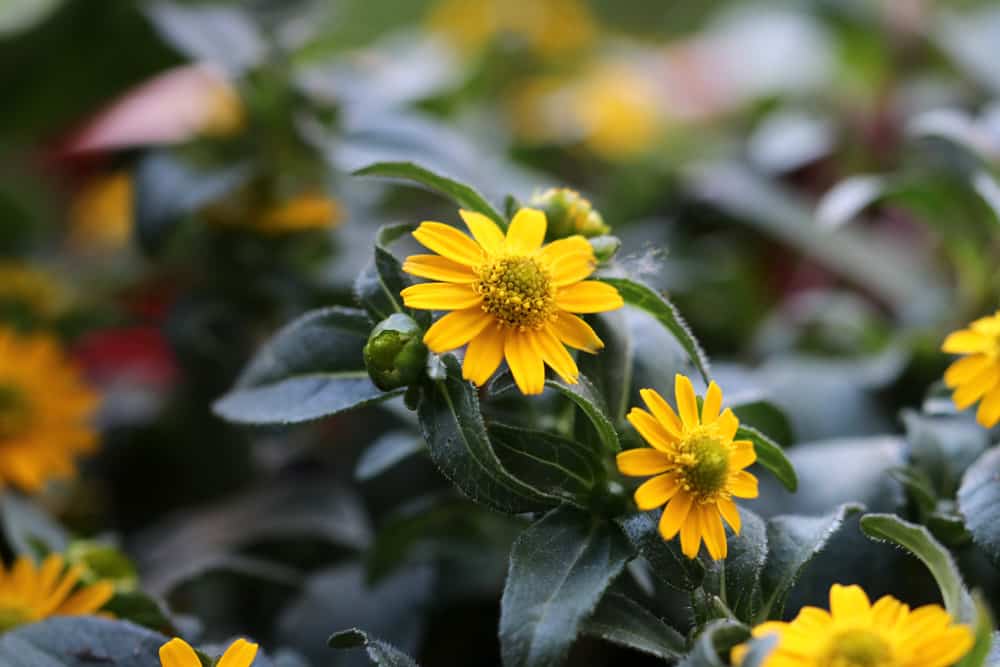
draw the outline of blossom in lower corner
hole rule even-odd
[[[160,646],[159,655],[162,667],[202,667],[202,663],[194,649],[190,645],[180,638],[175,638]],[[258,650],[258,645],[242,639],[236,639],[228,648],[220,658],[214,663],[214,667],[250,667],[253,663]]]
[[[945,384],[953,391],[953,401],[958,410],[963,410],[980,401],[976,416],[978,423],[988,429],[1000,422],[1000,309],[995,314],[975,320],[967,328],[956,331],[947,336],[942,345],[942,352],[964,355],[946,370],[944,377]]]
[[[417,241],[437,254],[410,255],[402,268],[412,275],[437,281],[410,286],[400,292],[408,308],[451,311],[429,328],[423,342],[437,354],[467,345],[463,367],[463,377],[481,386],[505,359],[522,394],[537,394],[543,391],[546,364],[568,383],[577,383],[578,367],[565,346],[595,354],[604,344],[579,314],[604,312],[622,307],[623,299],[612,285],[587,279],[597,266],[592,247],[582,236],[572,236],[543,245],[548,222],[543,212],[525,207],[515,215],[506,234],[491,220],[478,212],[459,211],[473,238],[450,226],[437,222],[423,222],[413,234]]]
[[[723,518],[737,535],[741,528],[740,515],[732,497],[753,498],[758,494],[758,479],[744,469],[756,460],[753,442],[735,439],[740,422],[729,408],[720,412],[723,398],[721,389],[713,381],[709,386],[700,410],[690,378],[679,374],[675,378],[676,411],[653,389],[644,389],[639,392],[649,411],[634,407],[626,417],[652,447],[627,450],[618,454],[617,463],[620,473],[630,476],[653,476],[635,490],[635,501],[640,510],[651,510],[665,505],[659,524],[660,533],[665,540],[672,540],[679,532],[682,551],[689,558],[696,558],[703,540],[712,559],[724,559],[728,553]]]
[[[52,616],[65,616],[88,615],[98,612],[114,595],[114,586],[111,582],[101,580],[86,586],[78,586],[83,570],[80,566],[66,567],[65,559],[60,554],[51,554],[38,567],[29,557],[19,557],[10,568],[0,567],[0,633],[20,625],[36,622]]]
[[[956,623],[941,605],[931,604],[913,609],[891,596],[884,596],[872,604],[864,590],[857,586],[834,584],[829,593],[830,611],[811,606],[803,607],[791,622],[767,622],[753,628],[753,637],[777,636],[777,644],[761,665],[769,667],[946,667],[955,663],[971,649],[974,640],[971,628]],[[749,647],[744,644],[734,648],[731,656],[733,665],[740,665]]]

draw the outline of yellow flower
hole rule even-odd
[[[0,311],[6,306],[25,310],[38,316],[46,318],[54,316],[64,303],[64,295],[58,284],[47,274],[20,263],[8,262],[0,262]]]
[[[162,667],[202,667],[202,663],[193,648],[183,640],[175,637],[160,647],[159,654]],[[250,667],[255,659],[258,649],[258,645],[239,638],[232,643],[222,656],[215,663],[214,667]]]
[[[859,586],[834,584],[830,590],[830,611],[811,606],[803,607],[791,622],[766,622],[752,629],[755,637],[774,635],[778,636],[778,644],[763,663],[764,667],[946,667],[955,663],[970,650],[973,644],[973,633],[967,626],[954,624],[953,620],[943,608],[935,604],[927,605],[911,610],[909,606],[888,595],[871,604],[865,592]],[[732,662],[737,665],[741,663],[748,649],[745,644],[732,649]]]
[[[655,476],[643,483],[635,492],[635,501],[640,510],[651,510],[666,504],[658,528],[665,541],[673,539],[679,531],[682,551],[688,558],[696,558],[703,539],[711,557],[718,560],[727,557],[727,543],[722,518],[738,535],[741,528],[740,516],[732,497],[753,498],[758,494],[757,479],[744,469],[756,460],[753,442],[734,439],[740,422],[729,408],[719,414],[723,397],[720,389],[713,381],[709,386],[699,415],[697,399],[691,381],[679,373],[675,378],[676,413],[654,389],[642,389],[640,393],[650,412],[634,407],[626,417],[652,447],[628,450],[617,454],[617,465],[622,474],[630,476]]]
[[[21,556],[8,570],[0,563],[0,633],[19,625],[35,622],[53,616],[93,615],[114,596],[114,585],[107,581],[100,581],[76,590],[82,571],[81,566],[73,566],[67,569],[63,557],[57,554],[50,554],[39,567],[29,558]]]
[[[654,84],[645,76],[633,68],[621,65],[602,65],[591,72],[582,80],[576,93],[573,106],[584,135],[584,143],[595,153],[609,160],[628,159],[648,151],[663,128],[664,121],[659,109],[661,105]]]
[[[976,416],[978,422],[985,428],[992,428],[1000,419],[1000,309],[993,315],[977,319],[966,328],[951,333],[943,342],[942,352],[965,355],[950,366],[944,376],[945,385],[954,390],[953,402],[960,411],[981,400]]]
[[[133,183],[127,172],[114,172],[109,174],[99,176],[86,183],[76,195],[72,203],[70,212],[71,234],[70,240],[75,246],[85,249],[108,250],[118,249],[126,245],[131,235],[133,227]]]
[[[319,229],[333,226],[342,220],[342,212],[337,202],[321,193],[313,192],[306,192],[271,207],[260,213],[254,221],[253,227],[261,232],[278,234],[310,229]]]
[[[0,486],[9,482],[28,492],[38,492],[49,479],[71,477],[75,474],[74,456],[93,450],[97,441],[96,434],[88,422],[97,407],[98,397],[83,382],[76,367],[65,356],[53,339],[42,335],[21,337],[8,330],[0,329]]]
[[[505,357],[522,394],[539,394],[543,389],[546,363],[568,383],[577,383],[578,368],[564,345],[593,354],[604,345],[593,329],[574,313],[596,313],[620,308],[624,302],[615,288],[602,282],[586,280],[597,264],[590,244],[581,236],[568,237],[543,246],[547,223],[543,212],[525,208],[516,213],[506,235],[485,215],[464,210],[459,212],[474,238],[440,222],[423,222],[413,235],[418,241],[438,255],[413,255],[406,259],[402,269],[416,276],[442,281],[415,285],[402,290],[403,301],[410,308],[452,311],[433,324],[424,336],[425,345],[438,354],[467,344],[462,376],[478,385],[484,384]]]

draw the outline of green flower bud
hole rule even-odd
[[[367,370],[374,384],[379,388],[385,391],[409,385],[419,380],[425,368],[428,350],[422,341],[423,331],[415,321],[407,315],[396,313],[376,325],[364,347],[363,354]]]
[[[535,195],[529,205],[545,212],[548,224],[548,236],[551,240],[578,234],[587,237],[601,236],[608,233],[612,230],[604,221],[600,213],[594,209],[588,200],[575,191],[567,188],[554,188]]]
[[[590,244],[599,263],[603,263],[612,259],[619,249],[621,245],[619,237],[603,235],[589,239]]]
[[[138,574],[132,562],[116,547],[106,544],[89,540],[72,541],[66,552],[67,563],[82,567],[81,580],[85,585],[101,580],[111,581],[118,592],[126,592],[136,590],[138,585]]]

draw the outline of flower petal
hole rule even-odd
[[[577,384],[579,371],[573,358],[559,340],[548,330],[548,329],[544,328],[535,332],[535,343],[545,362],[568,384]]]
[[[720,514],[712,505],[708,504],[703,506],[701,512],[703,535],[706,546],[712,559],[719,560],[726,558],[728,549],[727,541],[725,531]]]
[[[429,310],[458,310],[472,307],[481,303],[482,298],[468,285],[438,282],[413,285],[404,289],[400,293],[406,306],[411,308]]]
[[[644,482],[635,492],[634,497],[637,506],[640,510],[647,511],[662,506],[674,496],[680,487],[677,479],[674,475],[662,474]]]
[[[509,330],[506,337],[504,354],[517,385],[523,394],[528,395],[539,394],[543,392],[545,375],[543,358],[533,343],[533,332],[521,332]]]
[[[670,455],[674,450],[674,444],[678,440],[663,428],[662,424],[646,411],[639,408],[632,408],[627,415],[627,419],[646,441],[655,448]]]
[[[447,314],[436,321],[427,331],[424,336],[423,341],[433,352],[440,353],[455,349],[465,344],[477,336],[489,325],[496,321],[477,306],[461,310],[457,310]]]
[[[419,254],[407,257],[402,266],[403,271],[422,278],[452,283],[468,284],[477,281],[477,274],[469,267],[442,256],[429,254]]]
[[[620,452],[616,455],[616,461],[620,474],[637,477],[643,476],[658,475],[666,471],[671,465],[671,459],[663,452],[650,448],[641,447]]]
[[[681,420],[673,409],[658,392],[652,389],[640,389],[640,396],[652,413],[656,419],[672,438],[674,440],[678,440],[682,439],[684,429]]]
[[[497,369],[503,359],[504,351],[505,331],[501,325],[495,321],[488,324],[480,333],[470,340],[463,363],[463,378],[471,381],[478,386],[483,385]]]
[[[514,215],[506,235],[506,246],[509,251],[518,254],[532,254],[541,247],[546,233],[547,225],[545,214],[540,210],[528,208],[522,208]]]
[[[659,522],[659,530],[662,537],[666,540],[673,539],[687,519],[693,502],[693,496],[689,493],[682,491],[676,494],[669,502],[665,508]]]
[[[678,409],[678,413],[684,426],[685,430],[691,430],[696,428],[700,425],[698,412],[697,399],[691,382],[689,378],[680,374],[675,374],[675,397]]]
[[[553,283],[557,287],[563,287],[583,280],[593,273],[596,266],[596,258],[590,244],[581,236],[575,236],[555,241],[545,246],[539,253],[539,257],[549,268]]]
[[[429,249],[443,256],[465,265],[473,267],[483,264],[484,254],[482,248],[472,239],[453,227],[439,222],[423,222],[413,234],[417,241]]]
[[[201,662],[193,648],[180,638],[174,638],[161,646],[159,650],[159,656],[162,667],[201,667]]]
[[[741,470],[730,475],[728,485],[730,493],[734,496],[742,498],[756,498],[758,495],[758,479],[750,473],[744,470]]]
[[[716,503],[722,516],[732,529],[734,533],[739,534],[741,530],[741,518],[737,506],[731,499],[723,498]]]
[[[972,379],[958,387],[953,394],[953,401],[958,409],[963,410],[967,408],[996,386],[1000,380],[1000,366],[990,365]]]
[[[481,213],[465,210],[459,210],[460,215],[475,239],[488,254],[497,254],[503,251],[505,239],[503,231],[489,218]]]
[[[831,614],[835,620],[841,619],[856,622],[862,622],[870,615],[871,605],[868,597],[862,588],[856,585],[846,586],[834,583],[829,592]]]
[[[996,387],[985,395],[977,411],[976,419],[978,423],[985,428],[991,428],[997,424],[1000,419],[1000,387]]]
[[[233,642],[216,664],[216,667],[250,667],[254,660],[258,650],[258,645],[254,643],[250,643],[243,639],[239,639]]]
[[[556,305],[563,310],[575,313],[598,313],[617,309],[623,306],[624,302],[616,288],[608,284],[597,281],[583,281],[572,284],[557,291],[555,298]]]
[[[114,585],[108,581],[99,581],[76,592],[61,604],[55,611],[55,615],[89,615],[101,609],[115,594]]]
[[[718,418],[723,398],[721,389],[713,380],[707,389],[701,411],[701,420],[702,424],[708,424],[713,422]]]
[[[953,389],[971,380],[982,371],[991,363],[991,359],[988,355],[982,354],[976,354],[958,360],[951,364],[944,374],[944,381],[946,386]]]
[[[952,333],[948,335],[942,344],[942,351],[947,353],[958,354],[974,354],[989,351],[995,344],[995,338],[978,332],[967,329],[963,329]]]
[[[722,412],[717,421],[720,437],[724,440],[732,440],[735,436],[739,427],[739,420],[729,407]]]
[[[700,549],[703,533],[702,525],[703,521],[702,517],[703,507],[699,504],[695,504],[691,509],[685,521],[682,525],[680,531],[681,547],[682,553],[690,559],[696,558]]]
[[[566,312],[558,312],[556,317],[548,325],[561,342],[573,348],[591,353],[595,353],[604,347],[603,343],[594,331],[584,320],[577,316]]]
[[[733,441],[733,449],[730,455],[729,465],[731,470],[739,470],[745,468],[755,462],[757,458],[753,442],[747,440]]]

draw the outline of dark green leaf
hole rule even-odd
[[[592,613],[609,585],[620,573],[632,554],[632,549],[613,525],[566,507],[553,510],[527,529],[516,541],[511,552],[510,568],[501,603],[500,640],[504,667],[560,667],[586,618]]]
[[[794,441],[792,428],[787,416],[779,407],[770,401],[757,399],[729,405],[741,424],[752,427],[769,435],[771,439],[784,447],[791,445]]]
[[[989,432],[981,427],[967,415],[929,415],[906,409],[902,415],[906,431],[906,451],[909,461],[926,476],[937,496],[949,498],[954,496],[966,471],[990,446]]]
[[[724,561],[716,561],[711,564],[710,580],[724,583],[725,590],[723,599],[739,620],[749,623],[754,622],[762,603],[761,576],[768,554],[767,528],[765,522],[753,512],[740,507],[742,528],[739,535],[730,535],[728,539],[728,555]],[[712,592],[718,593],[721,586],[717,583]]]
[[[381,436],[377,440],[367,447],[360,457],[355,467],[355,478],[361,481],[367,481],[376,477],[402,461],[425,449],[424,441],[417,436],[407,431],[392,431]]]
[[[437,174],[412,162],[380,162],[354,171],[354,175],[377,176],[414,182],[451,199],[461,207],[486,215],[499,225],[502,229],[506,229],[506,221],[483,196],[470,186]]]
[[[906,491],[908,496],[915,504],[923,516],[933,511],[937,504],[937,497],[929,479],[922,470],[915,467],[899,467],[889,470],[890,475],[902,485]]]
[[[371,325],[362,310],[333,307],[310,312],[287,325],[259,350],[231,391],[216,402],[214,406],[215,413],[229,421],[252,424],[297,423],[319,418],[384,400],[402,394],[403,390],[383,392],[373,385],[365,370],[361,352]]]
[[[686,649],[684,637],[644,607],[624,595],[612,592],[605,595],[592,615],[581,626],[582,633],[589,636],[597,637],[609,642],[649,654],[667,661],[675,661]]]
[[[8,490],[0,499],[0,514],[3,524],[3,534],[10,548],[18,555],[40,555],[40,552],[64,552],[69,545],[70,539],[66,531],[38,506],[28,499]]]
[[[163,602],[141,591],[132,591],[128,592],[118,592],[101,610],[113,614],[116,619],[129,621],[157,631],[173,635],[177,632]]]
[[[93,667],[97,665],[112,665],[116,667],[159,667],[158,650],[169,638],[128,622],[92,617],[56,617],[36,624],[26,625],[0,636],[0,663],[6,667]]]
[[[643,310],[655,318],[677,339],[701,374],[706,383],[710,381],[709,361],[700,345],[674,305],[656,290],[639,282],[625,278],[603,277],[601,280],[615,287],[620,293],[626,304]]]
[[[797,490],[798,481],[794,467],[785,455],[784,451],[779,445],[755,428],[742,424],[736,432],[736,439],[752,441],[757,457],[757,462],[772,473],[789,491],[793,492]]]
[[[976,621],[974,628],[975,636],[975,642],[970,652],[957,663],[957,667],[983,667],[988,664],[996,666],[997,662],[988,660],[991,649],[994,644],[994,623],[989,605],[977,590],[972,596],[975,605]]]
[[[401,237],[414,231],[418,225],[410,223],[398,223],[381,227],[375,236],[374,259],[359,275],[354,285],[354,292],[357,302],[367,311],[374,322],[378,322],[397,312],[407,313],[425,327],[430,323],[429,311],[417,311],[406,308],[401,301],[400,292],[412,283],[402,270],[402,266],[398,259],[390,252],[389,246]]]
[[[513,476],[502,464],[492,448],[480,410],[477,391],[472,384],[462,379],[460,366],[454,356],[449,354],[442,357],[447,370],[446,380],[428,382],[418,409],[418,415],[431,459],[446,477],[450,480],[468,497],[503,512],[516,513],[538,510],[553,506],[557,502]]]
[[[767,522],[768,557],[761,574],[761,589],[763,602],[758,618],[780,618],[783,613],[785,601],[790,590],[808,564],[826,545],[843,524],[846,517],[861,511],[861,506],[854,504],[844,504],[826,516],[812,517],[792,515],[777,516]]]
[[[578,363],[581,373],[590,379],[600,395],[604,397],[609,409],[609,416],[612,423],[618,425],[623,423],[632,397],[634,355],[636,354],[626,318],[624,312],[609,312],[590,317],[592,326],[605,345],[598,355],[583,354],[579,356]]]
[[[658,522],[653,513],[645,512],[638,512],[616,520],[629,540],[649,564],[652,573],[666,584],[681,591],[691,591],[700,586],[705,576],[705,569],[700,560],[687,558],[681,551],[677,540],[665,541],[658,531]]]
[[[750,639],[749,629],[744,625],[728,619],[718,619],[709,623],[697,638],[691,652],[680,662],[678,667],[729,667],[729,653],[734,646]]]
[[[330,647],[338,649],[347,649],[364,647],[372,663],[380,667],[419,667],[414,660],[386,642],[369,636],[364,632],[356,628],[353,628],[336,633],[329,638],[328,642]]]
[[[996,566],[1000,566],[1000,448],[993,448],[985,453],[966,470],[957,496],[959,509],[965,518],[967,528],[971,533],[974,541],[986,554]]]
[[[865,535],[872,539],[892,542],[906,549],[923,562],[930,571],[938,585],[946,608],[951,615],[962,622],[971,622],[975,617],[975,610],[973,602],[963,583],[961,575],[950,552],[936,540],[925,527],[910,523],[892,514],[867,514],[860,519],[860,526]]]

